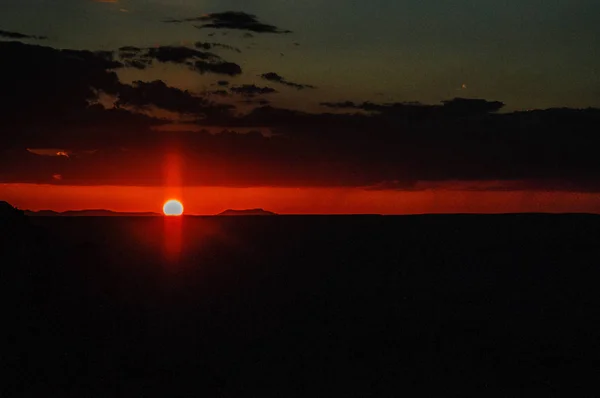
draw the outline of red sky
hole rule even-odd
[[[585,212],[600,213],[600,195],[564,192],[516,191],[475,191],[435,189],[419,191],[401,191],[389,190],[373,191],[356,188],[282,188],[264,187],[242,188],[206,187],[167,188],[159,187],[99,186],[68,186],[25,184],[0,184],[0,197],[19,208],[35,210],[50,209],[58,211],[99,208],[117,211],[147,211],[160,212],[166,199],[176,198],[182,201],[188,214],[215,214],[230,208],[237,209],[262,208],[284,214],[362,214],[479,213],[529,212]]]
[[[294,51],[307,55],[311,46],[286,30],[305,31],[307,25],[266,13],[265,21],[244,11],[200,14],[218,43],[196,42],[198,31],[191,23],[199,14],[182,8],[172,24],[162,22],[166,12],[150,22],[161,32],[150,39],[140,25],[132,24],[128,33],[144,33],[142,37],[123,35],[120,42],[103,35],[77,43],[56,36],[37,24],[9,27],[0,22],[0,81],[0,124],[0,199],[24,209],[74,210],[99,208],[118,211],[159,211],[167,199],[181,199],[188,214],[215,214],[227,209],[262,208],[284,214],[375,214],[550,212],[600,212],[600,162],[597,155],[600,109],[566,108],[573,105],[560,90],[553,94],[566,100],[559,108],[504,112],[509,98],[520,104],[533,98],[525,89],[506,86],[506,90],[476,91],[477,83],[457,76],[453,59],[420,60],[415,70],[422,71],[422,64],[442,69],[453,78],[445,83],[427,72],[422,76],[428,83],[419,85],[382,51],[375,74],[356,69],[368,56],[353,43],[347,57],[335,58],[325,69],[293,57]],[[574,98],[589,99],[589,80],[582,86],[565,79],[566,70],[556,70],[552,80],[567,85]],[[498,77],[497,68],[511,75],[509,80],[521,87],[509,64],[495,62],[483,75]],[[333,87],[362,87],[363,94],[337,91]],[[555,103],[548,97],[529,106]],[[254,57],[259,46],[270,57]],[[399,98],[379,89],[394,87]],[[422,94],[413,97],[406,87],[411,86]],[[327,72],[339,75],[335,80],[323,79]],[[419,102],[437,92],[434,101]],[[461,66],[464,76],[475,76]],[[353,75],[345,74],[348,64]],[[590,64],[576,60],[581,67]]]

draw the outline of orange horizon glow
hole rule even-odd
[[[65,211],[69,210],[102,209],[123,212],[153,212],[162,214],[162,204],[175,197],[186,204],[185,213],[191,215],[214,215],[228,209],[244,209],[261,208],[281,214],[391,214],[460,213],[508,213],[531,212],[565,213],[570,212],[600,213],[600,194],[594,193],[522,191],[479,191],[436,189],[417,191],[379,190],[367,190],[360,188],[325,188],[305,187],[301,188],[261,187],[241,188],[225,187],[154,187],[114,186],[80,186],[19,184],[0,184],[0,200],[4,200],[21,209]]]

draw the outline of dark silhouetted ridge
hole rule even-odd
[[[256,209],[236,210],[229,209],[217,215],[221,216],[263,216],[278,215],[273,212],[267,211],[261,208]]]
[[[74,217],[82,217],[86,216],[97,217],[143,217],[160,216],[160,214],[151,212],[118,212],[101,209],[92,209],[88,210],[74,210],[62,212],[56,212],[51,210],[29,211],[29,210],[24,213],[28,216],[41,217],[57,217],[61,216]]]
[[[0,217],[16,218],[20,218],[24,217],[24,212],[14,207],[7,202],[5,201],[0,201]]]

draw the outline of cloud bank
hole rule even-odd
[[[73,185],[161,185],[163,176],[163,160],[167,153],[177,152],[185,164],[182,180],[185,185],[256,186],[326,186],[361,187],[372,190],[416,190],[455,184],[490,190],[528,189],[600,192],[600,159],[597,155],[600,109],[551,109],[499,114],[504,105],[502,101],[473,98],[447,99],[436,104],[355,102],[343,99],[335,102],[322,102],[322,112],[309,113],[270,105],[261,95],[274,94],[276,89],[249,84],[236,84],[222,79],[215,83],[215,95],[181,90],[162,80],[122,83],[117,72],[125,68],[149,68],[156,64],[169,63],[200,72],[234,76],[242,73],[241,68],[202,47],[160,46],[151,48],[123,47],[114,51],[93,51],[60,49],[11,41],[0,41],[0,128],[3,134],[0,144],[0,182],[28,182]],[[305,86],[290,82],[273,71],[262,75],[265,80],[279,84]],[[242,95],[249,110],[238,108],[229,94]],[[101,105],[100,96],[112,97],[113,105]],[[191,127],[187,129],[178,127],[182,119]],[[46,155],[60,152],[69,156]]]

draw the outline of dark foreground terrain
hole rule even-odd
[[[102,218],[43,218],[0,221],[2,289],[3,293],[2,360],[7,368],[0,395],[35,397],[265,397],[534,396],[593,396],[600,373],[600,244],[600,217],[579,215],[456,216],[374,217]]]

